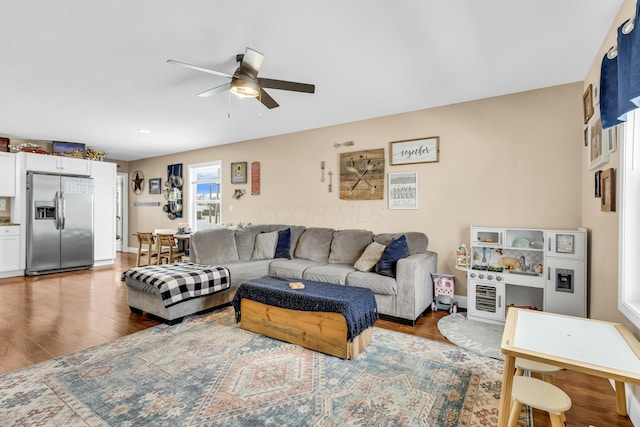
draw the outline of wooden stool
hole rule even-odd
[[[533,378],[521,376],[515,376],[513,380],[511,413],[510,411],[508,427],[516,427],[523,404],[537,409],[545,411],[549,413],[552,427],[564,427],[564,412],[571,408],[571,401],[568,395],[563,391],[557,387],[544,381]]]
[[[563,368],[543,363],[521,358],[516,358],[515,363],[516,371],[515,376],[523,376],[524,371],[539,373],[546,382],[553,384],[553,375]]]

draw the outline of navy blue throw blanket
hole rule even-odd
[[[294,279],[286,279],[264,276],[264,277],[247,281],[240,285],[234,297],[232,303],[236,313],[236,321],[240,322],[241,317],[240,308],[240,299],[245,298],[268,305],[287,309],[305,311],[336,312],[344,315],[347,326],[347,341],[351,342],[366,329],[373,326],[378,319],[377,306],[373,292],[369,289],[304,280],[300,281],[306,285],[304,289],[291,289],[288,283],[298,281]]]

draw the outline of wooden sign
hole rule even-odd
[[[385,175],[384,168],[385,164],[384,155],[384,149],[374,149],[340,154],[340,199],[347,200],[382,200],[384,196],[384,181]]]
[[[255,161],[251,163],[251,195],[260,195],[260,162]]]

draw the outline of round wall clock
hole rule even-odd
[[[137,195],[141,194],[143,190],[144,186],[144,178],[143,173],[139,170],[137,170],[133,172],[131,180],[131,188],[133,192]]]

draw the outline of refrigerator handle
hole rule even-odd
[[[61,224],[60,229],[63,230],[65,229],[65,224],[66,220],[65,215],[65,205],[64,192],[61,191],[60,194],[61,215]]]
[[[56,219],[55,217],[55,222],[56,230],[60,230],[60,210],[59,193],[57,190],[54,197],[54,204]]]
[[[548,267],[548,279],[546,280],[551,280],[551,267]]]

